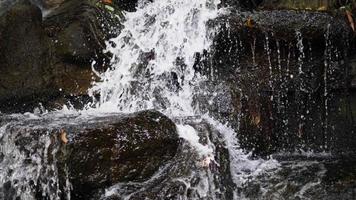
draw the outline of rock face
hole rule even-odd
[[[27,1],[25,2],[19,3],[2,16],[0,20],[0,67],[2,74],[0,77],[0,94],[2,105],[11,99],[12,101],[17,97],[27,97],[35,94],[44,93],[54,93],[59,90],[49,91],[45,88],[50,88],[50,80],[52,77],[48,68],[50,64],[50,60],[49,60],[51,52],[49,44],[50,40],[42,28],[42,17],[40,9],[33,6]]]
[[[234,184],[230,168],[231,155],[226,146],[227,139],[224,132],[215,128],[213,123],[203,119],[174,119],[181,125],[176,126],[170,119],[156,111],[143,111],[127,115],[107,115],[96,117],[72,115],[50,115],[32,119],[23,115],[15,116],[2,116],[0,134],[0,145],[4,147],[0,151],[0,166],[3,170],[1,176],[12,177],[0,180],[0,198],[11,199],[15,198],[58,199],[103,199],[108,200],[121,199],[127,197],[131,199],[179,199],[183,198],[198,199],[212,198],[224,200],[233,199]],[[193,143],[189,140],[178,138],[185,134],[190,137],[199,137],[199,143]],[[184,132],[186,126],[190,131]]]
[[[118,6],[119,7],[124,10],[129,11],[135,11],[137,6],[138,1],[136,0],[114,0],[114,1]]]
[[[211,94],[220,94],[215,99],[222,104],[233,109],[227,109],[206,103],[208,110],[220,119],[224,119],[235,127],[242,145],[246,148],[253,150],[259,154],[263,154],[281,150],[310,149],[322,151],[326,149],[336,152],[354,150],[352,143],[356,139],[353,135],[354,128],[353,113],[350,109],[353,103],[349,96],[350,80],[352,76],[350,63],[348,61],[354,50],[349,42],[352,37],[352,30],[343,15],[334,16],[328,13],[284,10],[256,10],[252,12],[235,12],[233,9],[231,13],[216,20],[213,24],[220,26],[220,30],[214,39],[213,50],[199,62],[203,69],[202,72],[213,80],[218,80],[210,86]]]
[[[211,148],[210,155],[202,154],[196,146],[191,144],[185,139],[179,147],[176,155],[168,168],[164,168],[151,179],[143,184],[139,182],[122,182],[107,189],[109,195],[101,198],[105,200],[119,200],[128,197],[133,200],[148,199],[156,200],[167,199],[204,199],[208,198],[226,200],[233,199],[233,191],[235,186],[232,180],[232,175],[230,169],[230,156],[221,133],[208,122],[204,120],[194,119],[182,119],[178,120],[179,126],[187,126],[195,129],[197,135],[200,138],[199,143],[206,148]],[[189,132],[190,136],[194,137],[195,132]],[[178,131],[182,131],[179,127]]]
[[[239,0],[241,1],[233,0],[222,0],[221,2],[222,6],[228,6],[236,8],[234,9],[249,10],[259,9],[268,10],[302,10],[325,11],[331,11],[335,9],[339,8],[343,6],[352,8],[356,5],[354,1],[342,0],[320,0],[316,1],[310,0],[275,0],[271,1],[257,0]]]
[[[99,1],[81,1],[69,0],[61,3],[44,18],[40,9],[29,1],[22,0],[12,4],[0,18],[0,68],[2,72],[0,76],[0,112],[19,112],[30,111],[41,102],[49,108],[61,105],[71,96],[79,97],[85,95],[88,88],[95,77],[91,68],[92,61],[96,61],[96,70],[102,70],[108,67],[107,63],[111,55],[102,53],[106,46],[104,41],[116,36],[121,28],[120,22],[121,10],[107,11]]]
[[[175,156],[179,143],[179,141],[175,125],[171,120],[157,112],[148,111],[135,114],[131,116],[125,117],[116,122],[111,122],[103,126],[97,124],[93,127],[88,127],[84,130],[72,130],[74,135],[67,147],[70,151],[68,159],[68,166],[70,173],[70,180],[73,185],[73,198],[78,199],[87,199],[92,196],[88,191],[111,186],[119,182],[126,182],[130,181],[141,182],[145,181],[158,171],[159,167],[163,166]]]
[[[162,167],[170,163],[176,153],[180,143],[175,124],[165,116],[155,111],[144,111],[128,115],[115,115],[81,119],[76,116],[63,118],[57,116],[60,121],[51,118],[36,120],[9,119],[10,123],[2,132],[1,144],[6,146],[7,153],[1,150],[2,157],[0,164],[9,176],[13,176],[18,183],[10,181],[4,184],[8,186],[1,185],[0,196],[5,194],[11,199],[26,194],[16,187],[29,187],[27,195],[36,195],[38,199],[44,199],[49,196],[52,198],[56,195],[64,200],[68,194],[74,199],[95,199],[96,194],[102,194],[102,190],[120,182],[143,182],[147,180]],[[16,178],[16,172],[27,173],[26,180]],[[19,161],[17,169],[12,168],[15,161]],[[35,169],[42,166],[43,168],[37,171],[26,171],[30,169]],[[21,155],[27,161],[22,163]],[[30,187],[29,181],[35,185]],[[71,182],[71,187],[66,183]],[[12,192],[18,190],[19,192]]]

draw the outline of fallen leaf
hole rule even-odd
[[[261,115],[260,113],[255,111],[251,111],[250,113],[251,117],[251,123],[254,125],[259,126],[259,125],[261,121]]]
[[[250,28],[253,28],[253,19],[252,21],[251,17],[249,17],[246,22],[245,25]]]
[[[355,33],[355,26],[352,14],[350,11],[346,10],[346,15],[351,28]]]
[[[65,144],[67,144],[68,143],[67,134],[64,129],[61,129],[60,136],[60,140]]]
[[[102,0],[102,3],[108,4],[112,4],[112,0]]]
[[[327,7],[326,6],[322,6],[316,9],[319,11],[326,11],[327,9]]]

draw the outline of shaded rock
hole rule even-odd
[[[0,112],[20,112],[31,111],[41,103],[48,109],[60,107],[69,100],[76,98],[86,98],[86,92],[92,81],[96,78],[93,73],[91,64],[95,61],[94,67],[98,70],[106,70],[111,55],[102,53],[106,46],[105,41],[117,35],[121,27],[120,20],[121,13],[118,9],[113,12],[106,10],[102,4],[95,1],[68,1],[62,2],[43,19],[41,10],[29,1],[23,0],[12,3],[0,19],[0,68],[2,72],[0,76]]]
[[[27,188],[31,195],[37,195],[38,199],[57,196],[63,198],[68,195],[75,199],[90,199],[96,193],[119,182],[137,181],[142,182],[148,179],[162,167],[169,163],[176,153],[180,142],[175,125],[170,119],[156,111],[145,111],[128,115],[110,115],[99,117],[90,117],[80,118],[80,116],[57,116],[35,119],[5,118],[4,121],[10,120],[9,124],[1,132],[1,144],[8,147],[0,165],[4,167],[4,172],[10,175],[19,170],[27,174],[27,180],[17,179],[17,182],[10,182],[7,187],[0,186],[6,194],[14,190],[20,190],[16,187]],[[7,164],[19,161],[17,169]],[[13,198],[21,196],[22,192],[14,193]],[[38,172],[30,170],[42,166]],[[32,188],[28,181],[34,182]],[[69,180],[71,186],[67,185]]]
[[[273,1],[265,1],[259,6],[263,9],[279,9],[300,10],[312,10],[317,11],[315,10],[322,11],[336,9],[342,6],[352,7],[355,3],[355,1],[345,0],[323,0],[319,1],[301,0],[297,1],[289,0],[275,0]]]
[[[45,18],[44,22],[48,34],[54,42],[56,56],[61,58],[70,63],[84,63],[90,65],[92,61],[96,60],[102,64],[109,61],[110,55],[103,54],[103,50],[106,48],[105,41],[118,35],[121,27],[120,22],[120,18],[122,15],[119,9],[112,13],[104,8],[102,3],[95,1],[82,1],[68,0],[61,4],[62,5],[49,13]]]
[[[221,2],[221,6],[226,7],[226,6],[231,7],[235,8],[233,9],[250,10],[255,9],[264,1],[262,0],[222,0]]]
[[[351,87],[354,89],[356,89],[356,64],[355,59],[350,59],[351,73]]]
[[[211,114],[227,121],[235,128],[242,146],[259,154],[268,154],[275,151],[286,151],[300,149],[320,151],[329,150],[337,152],[342,151],[354,151],[350,141],[356,140],[352,135],[354,128],[353,112],[347,112],[352,104],[349,95],[350,66],[348,60],[353,51],[349,44],[352,32],[343,16],[333,16],[327,13],[286,11],[232,12],[211,23],[220,25],[219,31],[214,39],[212,51],[200,63],[202,69],[201,73],[209,77],[212,84],[204,84],[212,94],[204,94],[198,97],[199,106],[208,110]],[[217,109],[219,104],[226,105],[231,109]],[[221,83],[223,88],[217,89]],[[211,96],[215,93],[216,97]]]
[[[180,119],[176,119],[180,126],[188,126],[197,132],[188,132],[193,138],[195,133],[200,138],[198,143],[212,149],[211,155],[202,154],[195,144],[192,145],[189,141],[184,140],[172,162],[168,168],[162,168],[160,172],[156,174],[150,180],[143,182],[128,182],[130,183],[121,182],[106,190],[109,195],[101,196],[102,199],[109,200],[119,200],[127,198],[132,200],[147,199],[157,200],[164,199],[180,199],[184,198],[193,199],[219,199],[224,200],[233,199],[234,184],[231,177],[229,152],[226,147],[225,139],[222,133],[205,120],[192,118],[184,118]],[[179,127],[177,131],[182,131]]]
[[[67,0],[29,0],[32,2],[40,8],[45,12],[47,12],[51,9],[57,8],[59,6],[64,2]]]
[[[0,76],[0,98],[2,102],[10,101],[11,98],[13,104],[13,99],[32,95],[38,93],[48,93],[50,96],[57,92],[57,90],[51,90],[51,80],[52,76],[50,67],[51,63],[50,59],[51,55],[50,40],[42,28],[42,15],[40,9],[34,6],[28,1],[21,1],[14,6],[5,14],[0,18],[0,68],[2,72]]]
[[[114,3],[116,3],[118,7],[122,9],[122,10],[129,11],[135,11],[137,6],[138,0],[114,0]]]

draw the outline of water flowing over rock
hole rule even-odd
[[[230,96],[229,103],[223,105],[232,105],[230,112],[225,114],[211,110],[231,123],[239,130],[239,138],[242,145],[259,153],[300,148],[319,150],[347,151],[352,150],[355,137],[351,134],[354,130],[353,113],[345,111],[350,109],[349,82],[351,76],[348,58],[353,51],[349,44],[349,39],[353,33],[346,20],[342,16],[335,17],[327,13],[279,10],[267,11],[262,10],[253,12],[233,12],[219,18],[213,24],[219,23],[220,31],[214,39],[213,49],[204,60],[199,61],[203,67],[203,73],[215,80],[215,84],[224,83],[224,97]],[[330,127],[334,131],[329,131]]]
[[[1,168],[7,180],[1,179],[1,188],[0,197],[7,199],[26,198],[30,199],[35,198],[64,198],[68,195],[75,199],[89,199],[102,190],[119,182],[137,181],[142,182],[148,179],[162,167],[168,164],[175,155],[179,144],[179,140],[175,124],[165,116],[156,111],[146,111],[127,115],[110,115],[99,117],[86,117],[74,116],[56,119],[50,116],[46,119],[41,118],[25,120],[15,117],[11,119],[2,119],[6,122],[1,131],[1,145],[6,148],[1,148]]]
[[[352,199],[356,186],[354,163],[356,150],[355,103],[355,25],[353,21],[354,1],[224,0],[138,0],[91,0],[79,1],[73,0],[23,1],[8,2],[5,9],[0,9],[0,56],[0,69],[6,73],[0,75],[0,111],[16,112],[30,110],[42,100],[43,105],[30,113],[0,116],[0,199],[98,199],[103,200],[176,199],[216,200],[247,199]],[[26,41],[18,41],[16,34]],[[60,106],[62,110],[50,111]],[[51,98],[56,103],[48,103]]]

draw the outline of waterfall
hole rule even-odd
[[[112,67],[104,73],[99,75],[102,81],[95,84],[90,92],[92,95],[100,93],[100,100],[95,106],[97,110],[108,111],[131,112],[146,109],[158,109],[168,115],[195,115],[196,111],[192,103],[192,97],[195,87],[203,77],[196,73],[193,68],[197,53],[201,53],[210,47],[214,30],[207,27],[207,22],[218,16],[219,12],[217,6],[219,1],[205,0],[188,1],[184,0],[157,0],[151,3],[140,2],[138,10],[133,13],[126,13],[125,17],[124,28],[119,36],[111,40],[107,45],[114,44],[107,50],[114,54],[112,61]]]
[[[231,173],[235,186],[234,192],[235,198],[242,198],[238,191],[252,176],[257,176],[265,170],[272,169],[278,166],[277,161],[260,159],[250,160],[250,154],[243,152],[236,137],[236,132],[227,125],[222,123],[218,119],[214,119],[199,108],[199,102],[194,104],[193,99],[198,92],[204,93],[209,91],[201,91],[200,83],[208,79],[193,68],[198,57],[211,47],[213,37],[219,27],[210,27],[209,22],[225,12],[218,9],[219,0],[196,0],[192,1],[182,0],[156,0],[150,3],[141,0],[137,11],[133,13],[126,13],[125,17],[124,28],[119,36],[109,41],[107,50],[114,55],[111,61],[112,66],[104,73],[96,73],[102,80],[95,83],[88,93],[94,98],[98,93],[100,98],[89,106],[88,110],[98,112],[124,112],[128,113],[148,109],[155,109],[160,111],[172,118],[194,116],[205,120],[223,135],[225,145],[229,152]],[[177,124],[179,133],[183,139],[187,140],[206,159],[214,159],[213,146],[199,144],[197,132],[190,125]],[[200,178],[207,181],[205,187],[213,187],[215,183],[211,180],[205,172],[200,172]],[[206,190],[199,189],[200,196],[208,195]]]
[[[200,73],[196,63],[205,52],[209,51],[215,34],[219,27],[210,26],[210,22],[224,12],[218,8],[219,0],[156,0],[152,2],[143,0],[139,2],[137,12],[125,13],[124,28],[117,38],[107,41],[107,51],[114,54],[107,71],[103,72],[93,71],[99,76],[100,81],[94,83],[88,94],[94,97],[101,96],[83,110],[78,112],[82,115],[89,114],[100,115],[100,113],[130,113],[150,109],[158,110],[173,119],[182,118],[175,121],[180,137],[188,143],[198,154],[193,166],[188,166],[194,170],[192,174],[186,177],[180,177],[179,181],[187,185],[186,192],[182,195],[182,199],[190,199],[187,194],[188,190],[194,190],[196,194],[196,199],[219,199],[224,191],[219,191],[221,183],[216,183],[216,175],[209,165],[215,162],[216,148],[212,141],[202,145],[200,136],[194,127],[184,122],[185,118],[192,117],[205,122],[214,129],[214,137],[219,139],[228,152],[230,174],[225,176],[232,176],[234,200],[244,198],[240,191],[248,181],[261,174],[266,170],[273,170],[278,164],[275,160],[251,159],[251,154],[245,153],[239,145],[237,137],[238,133],[220,120],[214,118],[200,108],[200,102],[192,100],[199,93],[210,93],[200,86],[209,78]],[[41,136],[37,136],[25,146],[30,153],[21,151],[16,144],[18,134],[27,133],[31,137],[26,128],[30,123],[18,124],[14,122],[2,126],[0,132],[0,142],[4,143],[0,149],[0,153],[3,157],[0,163],[0,185],[9,184],[16,194],[8,194],[0,190],[0,195],[10,195],[18,196],[23,199],[36,199],[33,189],[38,186],[42,192],[42,196],[51,200],[58,199],[70,199],[70,185],[66,165],[63,170],[58,167],[56,157],[60,147],[51,147],[50,143],[61,143],[51,138],[51,131]],[[105,190],[105,197],[115,194],[128,199],[137,191],[125,190],[124,183],[119,183]],[[48,113],[42,120],[49,119],[64,120],[58,116],[68,115],[77,111],[64,109],[59,113]],[[30,113],[30,117],[22,116],[17,120],[21,121],[35,116]],[[16,134],[7,134],[16,126],[21,128],[15,130]],[[59,178],[60,169],[65,171],[65,177]],[[147,183],[154,182],[157,177],[153,176]],[[196,186],[189,185],[193,182],[199,182]],[[64,181],[63,188],[58,187]],[[211,134],[207,129],[205,135]],[[138,187],[145,183],[139,183]],[[213,101],[216,95],[209,102]]]

